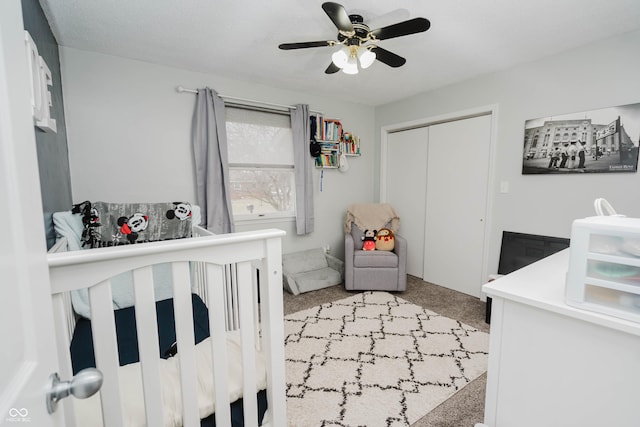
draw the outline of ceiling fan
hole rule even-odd
[[[337,40],[316,41],[280,44],[279,49],[288,50],[341,45],[340,49],[332,54],[332,62],[325,71],[326,74],[332,74],[341,70],[347,74],[358,74],[358,62],[361,68],[368,68],[376,59],[392,67],[400,67],[406,63],[406,59],[377,45],[379,41],[426,31],[430,28],[430,21],[425,18],[416,18],[380,28],[372,31],[365,23],[362,16],[355,14],[349,15],[343,6],[337,3],[325,2],[321,6],[338,30]]]

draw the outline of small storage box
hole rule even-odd
[[[570,245],[570,260],[566,286],[566,303],[574,307],[610,315],[640,323],[640,219],[617,216],[599,216],[573,221]]]

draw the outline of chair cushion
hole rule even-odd
[[[363,240],[364,234],[363,230],[360,230],[354,223],[351,228],[351,235],[353,239],[354,243],[354,249],[357,250],[361,250],[363,246]]]
[[[370,267],[375,268],[398,268],[398,257],[394,252],[386,251],[368,251],[358,250],[354,252],[354,268],[366,268]]]
[[[299,273],[323,269],[328,267],[328,263],[325,256],[323,248],[316,248],[308,250],[283,255],[282,259],[283,265],[283,273],[291,275],[295,275]]]
[[[401,291],[405,288],[401,288],[398,283],[398,270],[394,268],[363,268],[363,269],[354,269],[354,281],[353,290],[397,291]]]

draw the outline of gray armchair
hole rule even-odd
[[[353,205],[349,207],[345,224],[345,290],[361,290],[402,291],[406,290],[406,267],[407,245],[406,239],[395,233],[395,247],[393,251],[383,251],[379,250],[369,251],[362,250],[363,245],[364,227],[371,229],[388,228],[397,229],[399,225],[399,218],[391,206],[384,204],[370,204],[366,205]],[[380,209],[381,214],[367,215],[372,210]],[[364,216],[368,218],[359,218],[359,212]]]

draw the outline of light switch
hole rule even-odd
[[[500,184],[500,193],[508,193],[509,191],[509,182],[507,181],[501,181]]]

